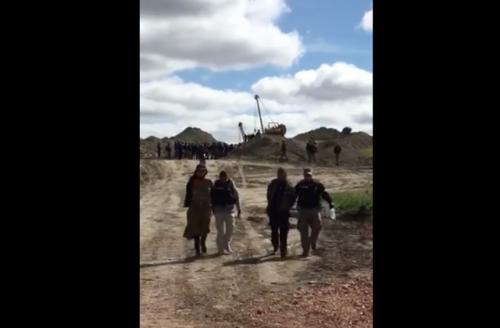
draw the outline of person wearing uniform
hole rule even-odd
[[[287,254],[287,239],[290,223],[289,225],[290,210],[295,202],[296,197],[294,189],[287,179],[287,173],[283,168],[279,168],[277,172],[277,178],[271,181],[267,189],[267,200],[268,204],[266,210],[269,217],[269,222],[271,229],[271,241],[274,249],[273,253],[274,255],[279,248],[280,252],[281,258],[285,258]]]
[[[334,148],[334,152],[336,160],[336,166],[339,166],[339,160],[340,154],[342,150],[341,146],[338,144],[336,144]]]
[[[188,208],[187,213],[187,224],[183,236],[188,239],[194,239],[194,244],[196,255],[200,256],[200,246],[202,253],[206,253],[207,249],[205,243],[209,230],[211,215],[211,194],[212,184],[211,180],[205,178],[208,172],[205,166],[201,165],[197,165],[194,173],[190,178],[187,184],[184,206]]]
[[[302,256],[308,257],[310,248],[314,251],[316,248],[319,233],[322,227],[321,223],[320,214],[321,209],[320,198],[322,198],[327,201],[331,209],[333,206],[333,202],[329,194],[325,191],[325,187],[319,182],[313,179],[311,169],[306,168],[303,172],[304,174],[304,179],[299,182],[295,187],[295,191],[297,195],[297,203],[299,218],[297,227],[301,235],[301,242],[303,250]],[[311,228],[311,232],[309,235],[309,228]]]
[[[221,171],[219,175],[219,179],[215,181],[211,190],[212,208],[215,219],[215,222],[217,230],[217,238],[216,238],[219,255],[232,253],[230,242],[231,242],[234,225],[234,209],[236,205],[238,219],[241,215],[241,210],[238,192],[232,180],[229,179],[227,174],[225,171]]]

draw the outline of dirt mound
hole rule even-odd
[[[246,160],[253,160],[276,161],[279,159],[281,152],[281,143],[284,139],[286,141],[288,157],[290,162],[297,162],[307,160],[305,150],[306,143],[300,140],[288,139],[280,136],[270,135],[262,135],[256,137],[244,144],[230,156]]]
[[[341,165],[348,166],[371,166],[373,157],[372,144],[372,137],[365,133],[361,132],[353,133],[349,135],[343,135],[339,132],[333,129],[329,129],[337,132],[336,136],[329,139],[314,139],[318,141],[318,151],[317,158],[318,164],[326,166],[333,166],[335,162],[334,148],[337,143],[341,145],[342,149],[340,159]],[[275,162],[279,160],[281,152],[281,142],[285,140],[287,147],[288,157],[290,163],[307,163],[306,143],[308,139],[299,138],[289,139],[279,136],[264,135],[264,136],[257,137],[242,145],[240,149],[233,153],[232,157],[246,160],[269,161]]]
[[[308,141],[311,137],[315,140],[325,140],[334,139],[338,138],[341,134],[342,133],[337,130],[332,128],[321,127],[321,128],[310,131],[305,133],[299,134],[292,139]]]

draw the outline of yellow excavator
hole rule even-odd
[[[258,113],[260,121],[261,129],[262,133],[266,135],[277,135],[284,136],[286,133],[286,125],[275,122],[269,122],[267,128],[264,128],[264,126],[262,118],[260,102],[260,98],[259,95],[255,95],[254,98],[256,100]]]

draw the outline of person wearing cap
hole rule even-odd
[[[187,224],[183,236],[189,240],[194,239],[194,244],[196,255],[199,256],[201,252],[206,254],[207,250],[206,243],[207,234],[211,231],[209,230],[211,215],[211,194],[212,184],[211,180],[205,178],[208,172],[205,166],[201,165],[197,165],[194,173],[190,178],[187,184],[184,206],[188,208],[187,213]]]
[[[269,224],[271,228],[271,241],[274,249],[273,253],[274,255],[279,248],[280,252],[281,258],[285,258],[287,254],[287,239],[290,223],[289,225],[290,210],[295,202],[296,197],[294,189],[287,179],[287,172],[282,168],[278,168],[277,173],[277,178],[272,180],[267,189],[267,199],[268,205],[266,209],[269,219]]]
[[[308,257],[311,247],[313,251],[316,250],[317,241],[321,228],[322,228],[320,216],[321,206],[320,202],[322,198],[327,201],[330,206],[330,210],[333,206],[333,202],[330,196],[325,190],[325,186],[313,178],[312,170],[308,168],[303,170],[304,179],[299,182],[295,187],[295,191],[297,195],[297,203],[299,218],[297,227],[301,235],[301,242],[303,250],[302,256]],[[309,228],[311,228],[311,233],[309,233]]]
[[[212,208],[215,220],[217,231],[217,238],[216,238],[219,255],[233,253],[230,244],[234,226],[234,209],[236,205],[238,219],[241,214],[241,210],[238,191],[234,184],[225,171],[221,171],[219,175],[219,179],[215,181],[211,191]]]

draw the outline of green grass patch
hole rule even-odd
[[[373,195],[372,191],[368,190],[361,190],[357,191],[338,192],[331,195],[334,201],[336,209],[340,212],[345,212],[356,211],[363,206],[369,210],[373,208]]]

